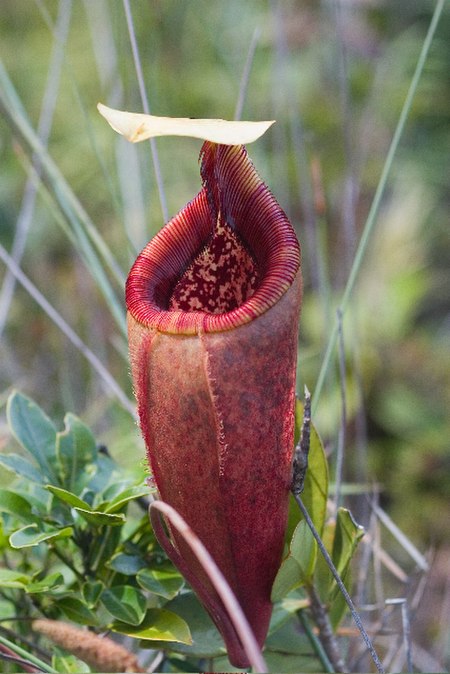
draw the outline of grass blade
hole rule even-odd
[[[345,288],[339,308],[342,316],[344,316],[354,289],[359,271],[366,252],[371,234],[374,227],[383,195],[397,150],[423,70],[444,5],[445,0],[438,0],[418,60],[400,115],[391,144],[388,151],[381,175],[361,237]],[[339,330],[339,324],[337,318],[334,322],[314,391],[313,412],[317,407],[334,350],[337,342]]]

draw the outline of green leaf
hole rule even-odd
[[[339,507],[336,520],[329,522],[325,528],[322,539],[343,582],[349,588],[350,580],[350,562],[358,544],[364,533],[364,529],[355,523],[349,511]],[[316,567],[314,582],[322,601],[330,606],[329,615],[331,626],[335,629],[347,611],[347,604],[321,554]]]
[[[91,671],[90,667],[84,662],[72,655],[64,654],[66,655],[53,655],[52,660],[52,667],[60,674],[81,674],[90,673]]]
[[[64,431],[57,434],[56,443],[56,452],[61,468],[61,481],[69,491],[75,491],[80,494],[83,488],[91,478],[95,470],[95,462],[97,454],[97,448],[95,440],[89,428],[81,422],[79,418],[69,412],[64,418],[65,426]]]
[[[105,587],[104,583],[98,579],[97,581],[88,581],[83,584],[82,588],[82,592],[83,598],[85,602],[89,609],[93,609],[96,605]]]
[[[171,642],[191,645],[192,639],[188,624],[180,617],[171,611],[165,609],[153,608],[148,610],[143,621],[139,626],[134,628],[122,623],[114,623],[111,627],[112,631],[118,632],[125,635],[143,640],[162,642]]]
[[[272,589],[271,601],[276,601],[282,598],[294,589],[306,583],[310,582],[314,571],[317,554],[317,544],[309,528],[303,519],[297,526],[290,544],[289,554],[283,561],[277,574]]]
[[[81,517],[87,521],[90,524],[94,526],[115,526],[124,524],[126,520],[125,516],[122,514],[110,514],[92,510],[88,510],[76,507],[75,506],[75,511],[79,513]]]
[[[94,626],[98,624],[97,616],[88,607],[84,602],[79,599],[72,597],[64,597],[55,602],[54,605],[61,610],[68,619],[78,624]]]
[[[299,611],[309,607],[309,601],[301,589],[297,588],[289,593],[289,594],[274,604],[268,634],[272,634],[291,619],[293,615]]]
[[[26,593],[31,594],[45,592],[49,592],[54,589],[58,588],[64,584],[64,579],[61,573],[56,572],[40,580],[31,582],[26,588]]]
[[[55,460],[56,429],[52,422],[36,403],[17,392],[13,392],[8,400],[7,411],[8,421],[12,432],[18,441],[35,459],[48,480],[53,483],[57,482],[57,476],[53,467]]]
[[[91,509],[90,505],[76,495],[69,491],[65,489],[51,485],[47,485],[46,488],[60,500],[65,503],[75,508],[81,508],[85,510],[90,511]]]
[[[100,599],[103,605],[114,618],[121,622],[137,626],[141,624],[145,617],[146,613],[146,598],[142,592],[136,588],[128,585],[117,586],[104,590],[101,595]]]
[[[141,587],[167,599],[173,599],[184,585],[184,580],[180,574],[171,566],[167,565],[166,567],[159,567],[155,569],[147,568],[142,570],[137,573],[136,579]]]
[[[4,512],[18,517],[23,520],[28,521],[36,519],[32,513],[32,507],[28,500],[27,500],[22,496],[6,489],[0,489],[0,512]]]
[[[317,555],[317,544],[310,529],[305,521],[300,522],[295,531],[290,546],[290,552],[292,556],[298,564],[306,581],[311,578],[314,571],[315,563]]]
[[[356,550],[358,544],[364,535],[364,528],[357,524],[353,518],[351,512],[347,509],[339,507],[337,515],[335,534],[333,543],[332,554],[332,559],[340,576],[344,579],[352,558]],[[334,600],[339,590],[335,581],[333,581],[333,587],[330,594],[330,602]]]
[[[105,526],[122,525],[125,521],[125,516],[122,514],[111,514],[93,510],[90,505],[76,495],[64,489],[48,484],[47,489],[59,499],[74,509],[85,521],[94,526]]]
[[[25,458],[20,455],[13,453],[0,455],[0,464],[8,470],[14,473],[18,476],[24,477],[28,480],[41,484],[45,481],[44,476],[38,471],[34,465]]]
[[[135,555],[130,555],[123,553],[119,553],[111,559],[105,566],[125,575],[135,575],[146,566],[146,562],[141,556]]]
[[[318,554],[314,576],[314,585],[323,603],[327,604],[329,597],[330,586],[333,580],[333,577],[329,568],[322,554]],[[335,520],[330,519],[324,527],[321,537],[321,539],[327,551],[331,554],[335,532]]]
[[[186,592],[179,595],[165,605],[165,609],[174,613],[186,623],[189,627],[192,639],[192,645],[175,641],[170,643],[170,650],[190,656],[210,658],[225,654],[225,647],[221,636],[206,611],[192,592]],[[153,642],[152,648],[168,649],[168,645],[166,641],[162,640]]]
[[[30,577],[23,573],[8,569],[4,569],[0,568],[0,588],[13,588],[24,589],[29,582],[31,581]]]
[[[301,672],[302,674],[315,673],[323,671],[323,666],[310,648],[309,654],[295,655],[287,653],[271,651],[264,653],[265,660],[269,671],[281,673],[284,672]]]
[[[302,629],[297,616],[291,616],[291,619],[284,624],[277,630],[269,634],[264,645],[266,650],[282,652],[288,654],[293,654],[297,655],[304,654],[309,654],[312,650],[310,642],[307,636]]]
[[[11,535],[9,540],[11,547],[18,549],[28,547],[36,546],[45,541],[55,540],[72,536],[74,530],[70,527],[67,527],[59,529],[55,528],[49,528],[44,531],[40,530],[37,524],[30,524],[16,531]]]
[[[129,502],[138,498],[150,495],[149,494],[149,488],[145,485],[138,486],[131,486],[115,497],[110,501],[102,503],[97,507],[107,513],[114,513],[121,509]]]

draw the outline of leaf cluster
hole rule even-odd
[[[214,659],[214,668],[230,669],[222,640],[207,614],[157,544],[146,514],[149,490],[143,474],[140,481],[125,475],[105,448],[98,446],[89,428],[73,414],[65,415],[63,431],[59,431],[38,405],[17,391],[9,397],[7,411],[10,428],[19,446],[19,452],[0,454],[0,465],[17,476],[7,488],[0,489],[1,538],[0,549],[6,564],[0,571],[0,614],[17,632],[28,632],[27,620],[42,617],[72,622],[100,632],[107,630],[134,638],[141,647],[162,650],[166,653],[164,671],[178,671],[198,667],[199,659]],[[301,627],[301,612],[308,610],[310,588],[315,588],[324,604],[329,607],[332,626],[336,627],[345,613],[346,606],[306,524],[301,518],[296,503],[291,504],[286,554],[274,583],[272,595],[275,606],[265,652],[269,667],[278,671],[316,671],[321,666],[312,632],[308,637]],[[362,533],[347,510],[339,509],[335,518],[327,520],[328,480],[327,460],[318,433],[312,427],[310,453],[303,498],[317,529],[323,536],[337,568],[344,579],[349,579],[349,563]],[[53,664],[61,667],[63,655],[56,653]],[[302,408],[298,402],[297,417],[301,420]]]
[[[185,583],[180,575],[170,566],[155,540],[146,515],[149,491],[143,474],[139,482],[125,475],[105,448],[98,446],[89,428],[73,414],[65,415],[63,431],[59,431],[38,405],[16,391],[8,399],[7,413],[10,428],[20,447],[19,452],[0,454],[0,465],[17,476],[6,488],[0,489],[0,549],[5,565],[0,570],[0,618],[9,619],[14,630],[29,632],[29,620],[39,617],[73,622],[100,631],[110,630],[146,640],[192,642],[187,623],[165,607]]]

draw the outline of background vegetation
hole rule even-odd
[[[115,136],[96,111],[97,101],[137,112],[142,106],[123,2],[102,0],[2,0],[0,31],[0,245],[0,335],[1,452],[13,448],[4,405],[13,387],[33,397],[58,426],[67,409],[79,415],[129,479],[142,477],[144,448],[133,419],[124,327],[123,281],[138,249],[200,189],[196,157],[201,146],[193,140],[165,139],[156,144],[163,191],[158,190],[154,158],[147,143],[134,148]],[[370,623],[400,636],[399,611],[383,607],[386,598],[406,597],[410,608],[416,668],[431,672],[450,665],[449,621],[450,591],[446,561],[449,555],[450,367],[448,352],[450,289],[448,218],[450,24],[447,4],[441,16],[399,145],[323,387],[315,399],[314,418],[330,460],[331,481],[341,500],[368,529],[373,546],[363,546],[354,574],[356,596]],[[146,91],[152,112],[161,115],[233,118],[241,106],[244,119],[277,119],[273,131],[249,149],[257,167],[294,223],[302,244],[305,292],[300,334],[298,391],[306,384],[314,394],[324,355],[361,235],[435,5],[427,0],[318,2],[261,0],[131,2]],[[386,666],[404,666],[394,655],[385,641]],[[2,469],[0,483],[7,487],[13,476]],[[66,325],[74,331],[81,342],[68,339]],[[14,284],[6,263],[20,276]],[[251,57],[248,79],[244,70]]]

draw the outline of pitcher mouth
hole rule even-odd
[[[290,287],[300,267],[300,248],[294,231],[287,217],[257,173],[243,146],[216,145],[206,141],[200,154],[203,188],[147,245],[138,257],[131,270],[126,285],[126,300],[128,311],[138,323],[165,333],[190,335],[226,331],[251,321],[274,305]]]

